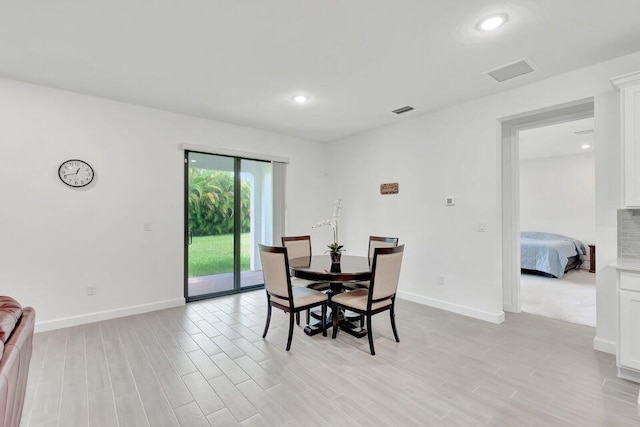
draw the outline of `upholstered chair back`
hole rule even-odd
[[[369,291],[372,292],[371,300],[377,300],[393,296],[397,290],[401,266],[402,262],[404,245],[388,248],[378,248],[374,251],[373,264],[373,274]]]
[[[399,238],[384,237],[374,236],[370,236],[369,241],[369,251],[368,256],[370,265],[372,261],[374,254],[375,248],[397,247]]]
[[[267,246],[263,245],[259,245],[260,254],[265,287],[268,292],[279,297],[289,299],[290,297],[290,287],[287,254],[287,249],[285,248]]]
[[[283,237],[282,242],[283,246],[287,248],[288,254],[289,259],[304,257],[311,257],[311,236],[292,236],[290,237]]]

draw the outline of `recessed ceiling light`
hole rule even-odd
[[[483,19],[478,23],[477,28],[484,31],[491,31],[496,29],[501,26],[507,21],[508,17],[506,14],[498,14],[487,17]]]
[[[305,95],[296,95],[291,98],[296,102],[302,104],[307,102],[309,100],[309,96]]]
[[[591,149],[591,145],[589,144],[584,144],[580,146],[582,147],[581,148],[585,150],[589,149],[590,147]]]

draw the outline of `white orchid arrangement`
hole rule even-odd
[[[331,226],[333,233],[333,238],[334,240],[332,244],[328,246],[331,252],[339,253],[343,251],[343,245],[339,245],[338,240],[338,227],[341,215],[341,199],[334,200],[334,209],[332,218],[321,221],[313,225],[312,228],[318,228],[327,225]]]

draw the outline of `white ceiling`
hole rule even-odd
[[[584,134],[575,132],[587,130],[594,130],[594,118],[588,118],[521,131],[518,135],[519,149],[520,160],[528,159],[563,156],[588,152],[593,152],[595,141],[595,133]],[[588,149],[581,148],[582,145],[590,145]]]
[[[181,113],[251,126],[318,141],[330,141],[470,99],[519,86],[577,68],[640,50],[640,0],[339,0],[320,1],[298,0],[21,0],[8,0],[0,2],[0,76],[6,77]],[[500,84],[487,77],[484,72],[524,57],[532,59],[537,71]],[[498,12],[509,14],[509,22],[495,32],[478,32],[475,25],[481,17]],[[290,101],[296,92],[311,95],[311,101],[302,106]],[[417,109],[400,117],[389,112],[407,104]]]

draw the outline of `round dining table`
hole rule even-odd
[[[289,264],[292,276],[313,281],[329,283],[327,291],[330,301],[333,295],[346,291],[344,287],[350,287],[349,282],[367,281],[371,279],[371,270],[368,258],[359,256],[342,255],[339,263],[332,263],[330,255],[314,255],[310,257],[302,257],[290,259]],[[359,338],[366,336],[366,330],[350,321],[344,314],[340,312],[340,328],[350,334]],[[321,321],[316,324],[305,326],[306,335],[314,335],[321,332]],[[331,327],[331,317],[328,318],[327,327]]]

